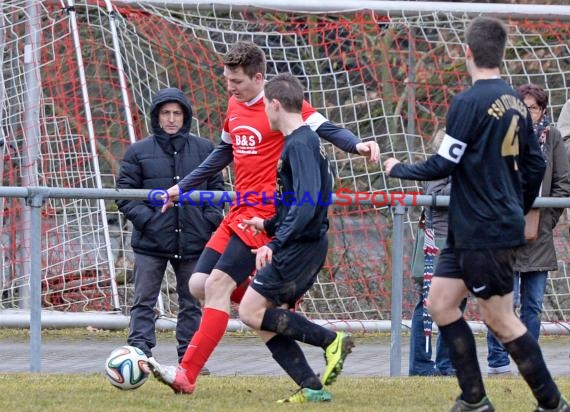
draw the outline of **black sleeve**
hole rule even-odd
[[[232,145],[224,142],[221,142],[200,165],[178,183],[179,188],[184,192],[189,190],[203,182],[217,173],[221,171],[233,161],[233,156]]]
[[[313,152],[308,145],[301,143],[290,146],[286,156],[292,170],[293,190],[296,199],[288,210],[287,214],[283,220],[279,225],[273,239],[268,245],[273,251],[277,250],[291,238],[295,237],[301,233],[312,219],[316,210],[315,206],[309,202],[305,202],[301,201],[301,197],[310,196],[309,199],[317,199],[321,184],[321,180],[319,164],[315,159]]]
[[[538,195],[546,167],[546,163],[539,145],[538,140],[532,129],[530,115],[527,124],[527,136],[526,143],[522,148],[522,155],[518,165],[521,173],[523,185],[523,191],[524,215],[531,209],[535,199]]]
[[[141,189],[143,186],[141,165],[138,160],[133,146],[130,146],[125,153],[121,166],[116,186],[122,189]],[[155,213],[154,209],[146,202],[142,200],[125,200],[121,199],[116,201],[119,210],[124,214],[127,219],[131,221],[136,229],[142,231],[146,223],[152,218]]]
[[[470,125],[476,123],[470,123],[475,111],[473,108],[464,115],[461,114],[463,109],[471,102],[464,102],[462,98],[457,97],[453,99],[448,111],[446,122],[446,135],[443,139],[437,154],[432,155],[424,162],[413,164],[396,164],[391,171],[390,176],[400,178],[427,181],[439,180],[451,175],[459,162],[469,140]],[[458,154],[451,150],[457,143],[462,146],[462,151]]]
[[[263,224],[265,232],[271,237],[273,237],[278,227],[277,222],[278,218],[278,214],[275,214],[274,216],[268,219],[264,220]]]
[[[316,129],[316,133],[322,138],[328,141],[345,152],[357,154],[356,145],[361,141],[352,132],[347,129],[338,126],[329,121],[326,121]]]
[[[223,206],[219,202],[215,202],[215,204],[210,204],[209,202],[205,202],[203,209],[204,215],[207,220],[211,223],[214,228],[217,228],[221,222],[223,218]],[[218,172],[208,178],[207,185],[207,190],[212,191],[224,191],[224,181],[222,173]]]
[[[404,164],[400,163],[395,165],[392,169],[390,175],[392,177],[396,177],[405,179],[426,181],[442,179],[450,175],[456,167],[456,164],[446,159],[438,154],[433,155],[424,162],[413,164]]]

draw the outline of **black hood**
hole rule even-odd
[[[151,104],[151,127],[154,134],[159,136],[165,134],[161,127],[160,127],[158,118],[160,106],[165,103],[170,102],[175,102],[179,103],[184,111],[184,121],[181,129],[178,134],[183,135],[187,135],[191,128],[192,117],[193,113],[191,104],[185,94],[179,88],[166,88],[160,90],[154,97]]]

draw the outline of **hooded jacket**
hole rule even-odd
[[[176,88],[167,88],[159,91],[152,101],[150,111],[151,126],[153,134],[131,145],[125,153],[117,182],[117,187],[127,189],[168,189],[193,170],[207,157],[214,147],[209,140],[191,134],[192,110],[190,103],[182,91]],[[159,205],[154,206],[148,200],[118,200],[117,204],[120,210],[133,225],[131,244],[134,251],[142,254],[169,258],[186,259],[193,259],[199,256],[212,233],[222,220],[221,207],[210,205],[186,205],[173,207],[162,213]],[[178,133],[169,136],[159,125],[159,109],[166,102],[176,102],[180,104],[184,113],[183,125]],[[218,191],[224,190],[223,176],[219,173],[192,189]]]

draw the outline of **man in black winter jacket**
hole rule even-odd
[[[134,273],[135,281],[134,302],[130,312],[131,317],[128,344],[140,348],[148,357],[152,357],[152,348],[156,345],[154,309],[160,292],[161,285],[168,262],[172,264],[176,277],[179,308],[176,331],[178,357],[180,361],[200,322],[201,312],[199,303],[190,293],[189,280],[197,260],[210,237],[222,219],[221,208],[211,205],[181,205],[170,209],[162,214],[160,201],[153,203],[149,194],[149,201],[135,200],[117,200],[119,209],[133,225],[131,244],[135,256]],[[151,104],[151,126],[153,134],[131,145],[125,153],[117,183],[117,188],[138,189],[162,189],[167,189],[191,172],[207,157],[214,147],[209,140],[190,134],[193,107],[180,89],[167,88],[158,91]],[[217,173],[195,190],[224,190],[223,176]]]

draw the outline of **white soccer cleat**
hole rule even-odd
[[[186,375],[185,370],[178,366],[162,366],[153,358],[149,358],[148,363],[150,369],[156,379],[168,386],[177,394],[193,394],[196,385],[190,383]]]

